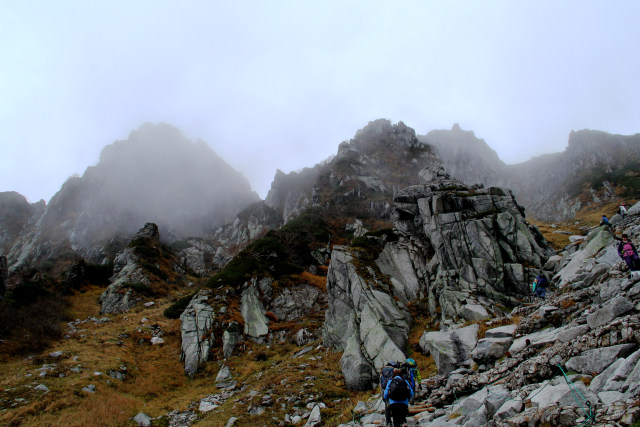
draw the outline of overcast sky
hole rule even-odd
[[[97,163],[102,147],[125,138],[145,121],[175,124],[190,140],[203,139],[224,159],[248,178],[254,190],[265,197],[277,168],[288,172],[312,165],[336,153],[338,144],[378,117],[403,122],[422,135],[433,129],[450,129],[454,123],[484,139],[507,164],[523,161],[534,155],[565,150],[570,130],[594,129],[623,134],[640,133],[640,1],[371,1],[321,0],[271,1],[100,1],[0,0],[0,191],[17,191],[33,202],[51,198],[67,178]]]

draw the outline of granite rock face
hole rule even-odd
[[[442,325],[450,327],[462,322],[487,319],[500,313],[500,306],[513,305],[530,292],[528,285],[541,270],[551,252],[538,230],[524,220],[522,209],[509,191],[498,188],[469,187],[449,177],[436,162],[426,166],[420,174],[425,179],[435,180],[428,184],[415,185],[396,192],[394,199],[394,232],[399,239],[387,242],[372,265],[363,268],[352,248],[334,247],[327,279],[329,306],[325,318],[323,337],[325,344],[343,349],[343,373],[350,387],[361,388],[375,381],[375,372],[389,360],[403,360],[408,330],[411,320],[405,305],[412,301],[426,300],[431,315],[439,315]],[[477,343],[465,345],[455,332],[431,332],[446,335],[450,338],[423,336],[420,347],[433,354],[440,371],[448,373],[461,366],[472,366],[471,354]],[[507,339],[476,355],[481,359],[498,358],[511,343]],[[452,343],[442,348],[444,341]]]
[[[476,323],[470,326],[444,331],[424,332],[419,343],[423,353],[432,355],[438,369],[439,374],[447,376],[453,371],[462,366],[470,368],[473,363],[471,359],[472,353],[478,342],[477,334],[479,327]]]
[[[427,162],[434,159],[432,148],[418,140],[415,130],[400,122],[393,124],[388,120],[380,119],[371,122],[357,132],[353,138],[340,144],[336,155],[324,162],[297,172],[286,174],[279,170],[277,171],[266,199],[265,204],[276,211],[283,222],[287,222],[309,207],[328,205],[339,214],[344,204],[359,205],[379,218],[388,219],[392,211],[392,197],[394,192],[406,186],[419,181],[418,173]]]
[[[263,304],[262,304],[257,286],[257,281],[254,279],[249,287],[244,290],[241,300],[241,312],[244,319],[244,334],[253,339],[259,341],[268,334],[269,330],[268,326],[269,320],[265,315],[266,311]]]
[[[525,221],[522,209],[508,190],[497,188],[482,188],[468,187],[445,176],[437,182],[409,187],[395,194],[394,230],[400,237],[398,242],[388,244],[395,249],[390,253],[405,255],[395,257],[397,265],[402,265],[414,273],[398,270],[400,277],[415,277],[417,295],[428,298],[430,312],[434,314],[439,306],[443,320],[451,319],[472,321],[484,319],[496,314],[497,304],[512,305],[522,296],[530,292],[527,286],[541,270],[552,252],[538,230]]]
[[[376,377],[376,370],[392,360],[404,360],[404,354],[410,322],[410,314],[404,305],[395,300],[392,294],[379,290],[385,286],[372,277],[364,278],[353,263],[354,258],[347,247],[334,247],[327,277],[327,289],[329,296],[329,308],[326,313],[323,329],[323,338],[325,345],[340,348],[344,351],[341,361],[343,373],[348,387],[354,389],[366,389],[371,387]]]
[[[637,160],[640,155],[640,134],[630,135],[615,135],[593,130],[572,131],[568,138],[568,145],[564,152],[541,155],[516,165],[506,165],[485,141],[475,136],[473,132],[462,130],[457,124],[450,130],[434,130],[418,139],[433,147],[439,160],[451,175],[469,184],[482,183],[488,186],[508,187],[513,191],[518,201],[527,208],[528,214],[545,221],[568,221],[583,207],[593,204],[620,200],[616,190],[625,185],[614,176],[624,176],[627,171],[637,168]]]
[[[209,354],[215,341],[213,330],[215,317],[215,313],[210,300],[212,294],[211,290],[203,290],[194,296],[185,310],[180,317],[182,345],[181,346],[181,359],[184,363],[184,367],[185,373],[189,376],[193,376],[198,370],[209,358]]]
[[[134,290],[135,286],[149,287],[151,283],[148,273],[142,266],[138,255],[136,255],[136,248],[129,245],[115,257],[113,274],[110,280],[110,284],[100,297],[101,309],[101,313],[120,313],[125,312],[135,305],[136,301]],[[139,242],[152,249],[158,247],[160,237],[157,225],[152,223],[148,223],[133,237],[132,242]]]
[[[456,371],[442,370],[438,375],[422,381],[425,391],[419,392],[416,401],[435,409],[415,416],[418,425],[476,425],[480,426],[531,425],[575,426],[585,422],[595,425],[631,425],[640,419],[640,410],[635,403],[640,395],[640,275],[628,272],[622,260],[614,263],[607,253],[611,243],[594,250],[593,242],[610,231],[595,227],[592,236],[567,246],[554,266],[554,273],[562,271],[575,259],[581,260],[573,272],[563,277],[562,288],[552,289],[546,300],[537,300],[516,306],[511,313],[490,321],[509,325],[487,330],[470,354],[478,364],[470,369],[462,362]],[[513,344],[502,357],[477,357],[487,352],[489,340],[512,340]],[[640,216],[629,215],[623,228],[613,228],[616,233],[627,232],[635,244],[640,238]],[[434,345],[427,348],[437,362],[451,352]],[[446,331],[424,333],[453,335],[458,329],[452,328]],[[492,391],[496,384],[504,389],[499,392]]]

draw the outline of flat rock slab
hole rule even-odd
[[[517,328],[517,324],[513,324],[487,330],[485,333],[485,338],[512,338]]]
[[[608,366],[615,362],[618,358],[625,357],[632,353],[636,347],[634,344],[622,344],[614,346],[594,349],[585,351],[579,356],[573,357],[567,361],[566,366],[567,369],[586,374],[598,374],[605,370]]]
[[[568,328],[562,327],[560,328],[556,328],[544,329],[521,337],[514,340],[508,351],[512,354],[519,352],[527,346],[527,339],[532,344],[540,344],[553,343],[558,339],[558,335]]]
[[[614,319],[630,311],[635,307],[633,303],[623,296],[618,296],[605,303],[602,308],[587,316],[587,322],[590,328],[594,329],[603,325],[607,324]]]
[[[556,385],[544,385],[532,392],[528,397],[534,405],[543,408],[555,405],[566,406],[579,406],[573,391],[567,382],[562,382]],[[598,396],[589,391],[583,382],[576,380],[573,384],[583,397],[592,403],[594,407],[599,401]]]

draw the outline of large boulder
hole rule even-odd
[[[479,363],[491,362],[496,360],[505,355],[509,347],[511,346],[513,339],[509,337],[505,338],[486,338],[479,340],[476,347],[471,354],[473,360]]]
[[[612,320],[630,311],[636,306],[624,296],[617,296],[606,303],[599,309],[587,317],[587,321],[590,328],[594,329],[608,323]]]
[[[244,320],[244,333],[249,337],[258,341],[265,337],[269,331],[268,325],[269,321],[265,314],[266,312],[261,300],[257,285],[257,279],[252,279],[251,285],[246,288],[243,293],[241,299],[241,313]]]
[[[208,360],[211,349],[215,342],[213,330],[213,325],[215,317],[215,310],[210,304],[210,299],[212,295],[212,290],[201,290],[194,296],[185,310],[180,317],[181,325],[181,336],[182,340],[181,351],[181,359],[184,363],[184,370],[187,375],[193,376],[202,365]]]
[[[525,221],[522,208],[518,205],[510,191],[504,189],[471,187],[438,173],[436,182],[411,186],[396,192],[394,199],[394,230],[399,237],[398,242],[388,243],[393,248],[385,248],[388,258],[395,261],[398,272],[397,278],[411,284],[412,295],[427,296],[431,314],[440,311],[443,320],[478,321],[499,313],[499,305],[515,305],[518,299],[529,292],[527,285],[538,274],[552,252],[539,231]]]
[[[236,322],[231,322],[224,331],[222,340],[223,346],[223,354],[225,358],[229,358],[232,356],[235,349],[240,339],[240,335],[242,331],[241,326]]]
[[[578,356],[573,357],[567,361],[566,365],[567,369],[573,370],[577,372],[589,374],[598,374],[614,362],[619,358],[628,356],[637,347],[633,344],[622,344],[613,346],[588,350]]]
[[[424,332],[419,342],[420,347],[424,353],[432,355],[438,369],[438,374],[446,376],[459,367],[463,366],[470,367],[472,364],[471,355],[478,341],[477,335],[479,327],[476,323],[472,325],[448,331],[440,331]]]
[[[595,229],[588,234],[585,240],[580,246],[579,250],[572,254],[568,261],[558,273],[554,276],[553,280],[559,287],[563,287],[567,284],[575,280],[578,274],[582,273],[583,264],[590,259],[594,257],[613,243],[616,237],[610,227],[603,226]]]
[[[574,389],[578,391],[583,398],[589,401],[592,407],[599,403],[598,397],[589,391],[584,383],[580,381],[573,381],[571,386],[566,382],[564,378],[560,378],[552,381],[549,385],[545,384],[533,391],[528,397],[534,405],[543,408],[555,405],[568,406],[577,406],[582,403],[576,396]]]

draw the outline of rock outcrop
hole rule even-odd
[[[215,342],[215,337],[213,331],[215,316],[215,311],[211,305],[210,299],[212,295],[212,290],[203,290],[194,296],[185,310],[180,317],[181,325],[181,336],[182,340],[181,351],[181,359],[184,363],[184,367],[185,373],[189,376],[193,376],[203,364],[208,361],[210,352]]]
[[[152,279],[150,269],[158,269],[157,264],[150,264],[153,260],[148,259],[149,254],[155,254],[158,249],[160,236],[157,224],[147,223],[133,238],[128,246],[115,257],[113,274],[109,285],[100,298],[101,307],[101,313],[120,313],[128,311],[141,298],[141,294],[152,292]]]
[[[270,190],[265,200],[266,205],[274,209],[285,223],[311,206],[323,206],[331,209],[338,216],[349,216],[359,211],[369,216],[388,219],[391,213],[391,202],[394,191],[419,181],[418,173],[427,162],[434,159],[431,147],[419,141],[413,129],[400,122],[393,124],[387,119],[374,120],[357,132],[353,139],[340,143],[336,156],[311,168],[306,168],[301,171],[284,174],[281,170],[276,173]]]
[[[542,268],[551,252],[538,230],[525,221],[522,210],[508,190],[497,188],[469,188],[458,181],[445,179],[437,183],[409,187],[395,195],[395,214],[394,229],[400,238],[398,242],[390,243],[396,254],[405,252],[404,259],[410,259],[414,273],[420,285],[420,293],[428,298],[429,310],[434,315],[439,307],[443,319],[480,320],[498,312],[498,305],[514,305],[528,290],[527,286]],[[399,269],[394,273],[391,269],[388,273],[401,279],[408,274]],[[407,266],[406,262],[395,264]]]
[[[7,255],[14,243],[32,227],[33,227],[44,212],[46,207],[44,200],[32,204],[28,202],[25,197],[16,192],[0,192],[0,255]]]
[[[468,355],[472,357],[484,349],[483,341],[487,339],[514,339],[507,352],[504,346],[491,358],[479,359],[473,370],[464,365],[457,371],[441,370],[438,376],[422,381],[426,390],[417,394],[422,406],[433,408],[416,416],[414,422],[420,425],[463,425],[486,426],[519,425],[546,425],[569,426],[584,424],[629,426],[640,419],[640,410],[635,403],[640,396],[640,314],[637,308],[640,303],[640,275],[626,271],[626,265],[619,259],[613,265],[607,253],[613,241],[594,252],[594,240],[604,233],[610,235],[609,227],[596,227],[585,240],[568,246],[554,270],[557,280],[549,298],[516,308],[508,315],[493,321],[514,324],[488,330],[472,351],[459,345],[459,360]],[[451,357],[452,350],[443,344],[427,346],[435,360]],[[636,216],[625,227],[634,242],[640,239],[640,217]],[[580,265],[569,275],[558,274],[572,264],[573,259],[581,259]],[[441,332],[424,332],[426,337]],[[463,329],[449,331],[450,336]]]
[[[375,372],[391,360],[404,360],[407,337],[411,320],[409,312],[403,304],[395,300],[386,285],[372,276],[363,277],[363,273],[354,265],[354,258],[347,247],[334,247],[327,278],[327,289],[329,296],[329,308],[326,313],[323,334],[324,345],[340,348],[344,351],[341,362],[347,388],[361,390],[371,388],[377,374]]]
[[[260,299],[259,292],[257,288],[257,281],[254,279],[251,284],[243,292],[241,300],[241,313],[244,320],[244,334],[254,340],[261,341],[269,332],[268,324],[269,320],[265,315],[266,311]]]
[[[439,313],[442,325],[452,326],[459,322],[484,320],[497,315],[504,306],[514,306],[529,290],[528,285],[541,270],[551,252],[538,230],[526,223],[521,209],[510,192],[499,188],[471,188],[449,177],[437,163],[431,163],[420,173],[423,178],[433,180],[430,184],[416,185],[397,192],[394,198],[394,232],[399,237],[397,241],[387,243],[375,262],[375,266],[357,267],[361,263],[344,247],[334,247],[327,279],[329,302],[323,334],[325,344],[344,349],[342,364],[346,382],[350,388],[360,389],[368,387],[375,381],[376,371],[388,361],[403,359],[411,319],[405,306],[409,301],[426,300],[431,316]],[[434,356],[442,372],[448,373],[462,365],[470,366],[476,341],[461,340],[458,334],[449,335],[450,347],[442,344],[445,340],[436,332],[420,341],[424,350],[437,345],[446,346],[446,356]],[[485,353],[481,358],[497,357],[495,353]]]

